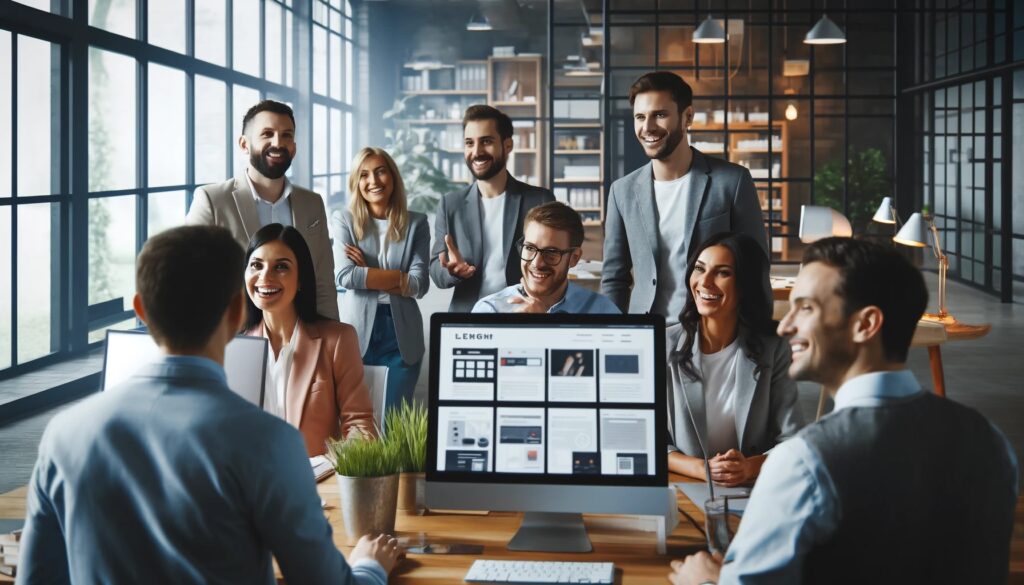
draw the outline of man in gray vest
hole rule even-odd
[[[779,326],[780,335],[788,335],[793,357],[789,373],[794,379],[818,382],[833,392],[835,411],[775,448],[764,465],[738,531],[724,558],[701,553],[673,563],[672,583],[1005,583],[1008,579],[1010,542],[1018,487],[1017,461],[1005,437],[978,412],[924,390],[904,364],[916,324],[928,302],[922,274],[892,248],[847,238],[827,238],[809,247],[791,296],[791,309]]]

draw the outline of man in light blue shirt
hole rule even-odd
[[[19,583],[88,582],[133,583],[275,583],[272,555],[288,583],[385,584],[398,555],[397,540],[388,536],[362,537],[350,555],[351,566],[333,544],[331,528],[323,514],[301,434],[287,423],[262,411],[228,389],[223,365],[225,347],[239,329],[245,312],[244,293],[239,285],[245,254],[227,230],[209,225],[171,229],[149,240],[138,258],[134,308],[165,355],[161,361],[143,367],[125,383],[92,397],[52,418],[44,434],[29,488],[18,578]]]
[[[672,583],[1006,583],[1009,567],[1009,550],[1018,485],[1016,456],[1005,437],[977,412],[924,390],[904,365],[914,329],[928,302],[922,274],[892,248],[847,238],[827,238],[809,247],[791,296],[791,309],[779,326],[779,335],[788,335],[793,357],[790,374],[794,379],[820,382],[835,397],[835,410],[774,449],[762,469],[738,532],[723,558],[701,553],[673,563]]]
[[[533,313],[613,314],[620,314],[619,309],[608,298],[567,281],[569,270],[579,262],[582,253],[581,248],[584,238],[584,228],[578,212],[562,202],[550,202],[533,207],[524,218],[523,238],[517,244],[521,259],[522,281],[479,300],[471,311],[475,313],[503,313],[510,312]]]

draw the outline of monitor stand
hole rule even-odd
[[[525,512],[520,528],[508,544],[508,549],[518,551],[569,552],[590,553],[593,549],[584,525],[582,515],[578,513],[559,513]]]

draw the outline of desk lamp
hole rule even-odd
[[[801,210],[801,216],[799,230],[799,237],[803,243],[812,243],[820,239],[833,236],[846,237],[852,237],[852,227],[847,218],[832,208],[823,206],[802,205]]]
[[[948,259],[941,247],[939,233],[930,215],[926,218],[921,212],[914,212],[892,240],[896,243],[912,247],[925,247],[929,245],[927,232],[930,231],[932,236],[931,247],[938,262],[939,272],[939,314],[925,314],[921,319],[946,324],[957,324],[957,320],[947,312],[946,297],[946,286],[948,266]]]
[[[891,197],[885,197],[872,218],[872,221],[883,224],[896,225],[898,217],[893,206]]]

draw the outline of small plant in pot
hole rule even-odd
[[[393,441],[358,436],[342,440],[328,440],[326,456],[333,465],[338,483],[342,517],[349,542],[354,543],[363,534],[394,533],[399,478],[402,462],[400,446]]]
[[[426,409],[422,404],[403,401],[400,407],[388,411],[385,418],[386,441],[395,443],[399,448],[401,455],[401,473],[399,485],[398,510],[421,512],[424,508],[425,474],[428,418]]]

